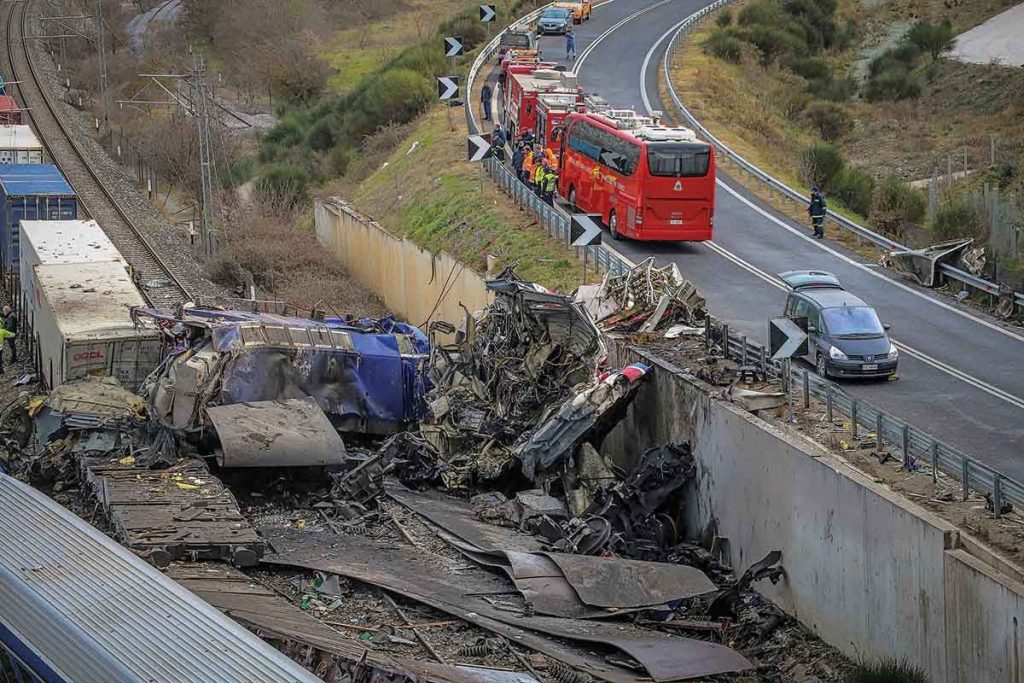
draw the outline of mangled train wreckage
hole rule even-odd
[[[707,549],[680,538],[685,492],[697,473],[688,443],[653,448],[626,468],[600,452],[604,438],[621,419],[651,367],[607,368],[603,331],[656,332],[701,321],[704,299],[677,273],[645,264],[576,300],[520,280],[510,270],[489,283],[495,300],[486,310],[467,314],[460,328],[436,322],[429,332],[457,332],[452,343],[441,344],[396,321],[310,320],[268,314],[193,308],[177,313],[137,308],[135,320],[158,327],[171,351],[138,395],[72,383],[37,407],[36,471],[58,472],[66,458],[123,543],[155,564],[202,559],[338,575],[432,608],[492,635],[478,649],[484,662],[500,651],[519,663],[516,681],[676,681],[749,670],[757,664],[730,647],[762,637],[764,605],[749,590],[753,581],[783,577],[776,552],[738,579]],[[285,466],[331,466],[314,492],[287,499],[307,501],[256,529],[217,474],[219,468]],[[281,618],[296,628],[289,639],[348,660],[376,656],[364,640],[325,646],[325,626],[287,616],[287,606],[275,603],[272,615],[242,608],[243,622],[266,633],[282,632]],[[196,572],[172,564],[171,575],[184,577],[230,611],[241,597],[222,594]],[[437,662],[428,680],[473,680],[431,649],[413,626],[411,632]],[[403,508],[433,540],[412,537],[394,514]],[[87,400],[98,394],[121,406],[115,420]],[[208,459],[172,457],[166,450],[185,440],[201,447],[182,450]],[[355,680],[371,680],[374,675],[351,662],[343,668]],[[480,681],[511,676],[483,667]],[[519,646],[539,654],[522,658]]]
[[[201,429],[205,424],[204,409],[208,406],[313,397],[338,430],[385,434],[412,427],[425,412],[423,401],[428,347],[426,338],[414,327],[390,319],[351,321],[292,318],[268,314],[189,308],[179,317],[154,309],[135,309],[135,320],[152,319],[173,342],[173,349],[142,390],[149,395],[155,418],[171,429],[189,431]]]

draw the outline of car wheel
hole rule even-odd
[[[614,210],[609,213],[608,225],[611,236],[613,240],[620,240],[621,236],[617,230],[617,217]]]
[[[818,353],[816,360],[816,371],[819,376],[825,379],[829,378],[827,367],[826,359],[822,354]]]
[[[574,212],[578,212],[578,208],[576,202],[576,197],[577,197],[575,188],[570,185],[568,197],[568,202],[572,211]]]

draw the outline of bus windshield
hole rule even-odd
[[[655,176],[670,177],[702,177],[708,173],[710,162],[710,147],[704,144],[686,143],[657,143],[648,145],[648,163],[651,174]]]

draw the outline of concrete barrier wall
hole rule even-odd
[[[388,309],[411,323],[419,325],[436,320],[446,320],[458,326],[464,315],[460,302],[472,311],[484,308],[491,300],[482,277],[445,253],[433,254],[420,248],[411,241],[394,236],[373,220],[358,213],[346,203],[337,199],[317,200],[315,210],[315,224],[318,241],[336,256],[356,280],[382,298]]]
[[[698,480],[687,494],[687,531],[706,540],[714,535],[727,539],[724,549],[738,573],[774,549],[782,550],[786,578],[777,585],[764,582],[756,586],[764,595],[851,657],[903,657],[924,669],[934,683],[1023,683],[1017,660],[1022,646],[1018,632],[1024,606],[1024,587],[958,547],[960,537],[957,528],[880,486],[798,434],[785,432],[712,395],[714,389],[664,363],[612,344],[616,365],[639,360],[656,365],[652,379],[641,390],[626,419],[607,437],[602,450],[619,458],[635,456],[647,448],[670,441],[691,440],[698,465]]]

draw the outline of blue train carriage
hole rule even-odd
[[[12,165],[0,165],[0,266],[5,279],[16,277],[19,271],[19,228],[21,220],[72,220],[78,217],[78,203],[74,190],[57,167],[51,164],[16,164]],[[13,286],[13,280],[7,283]]]

